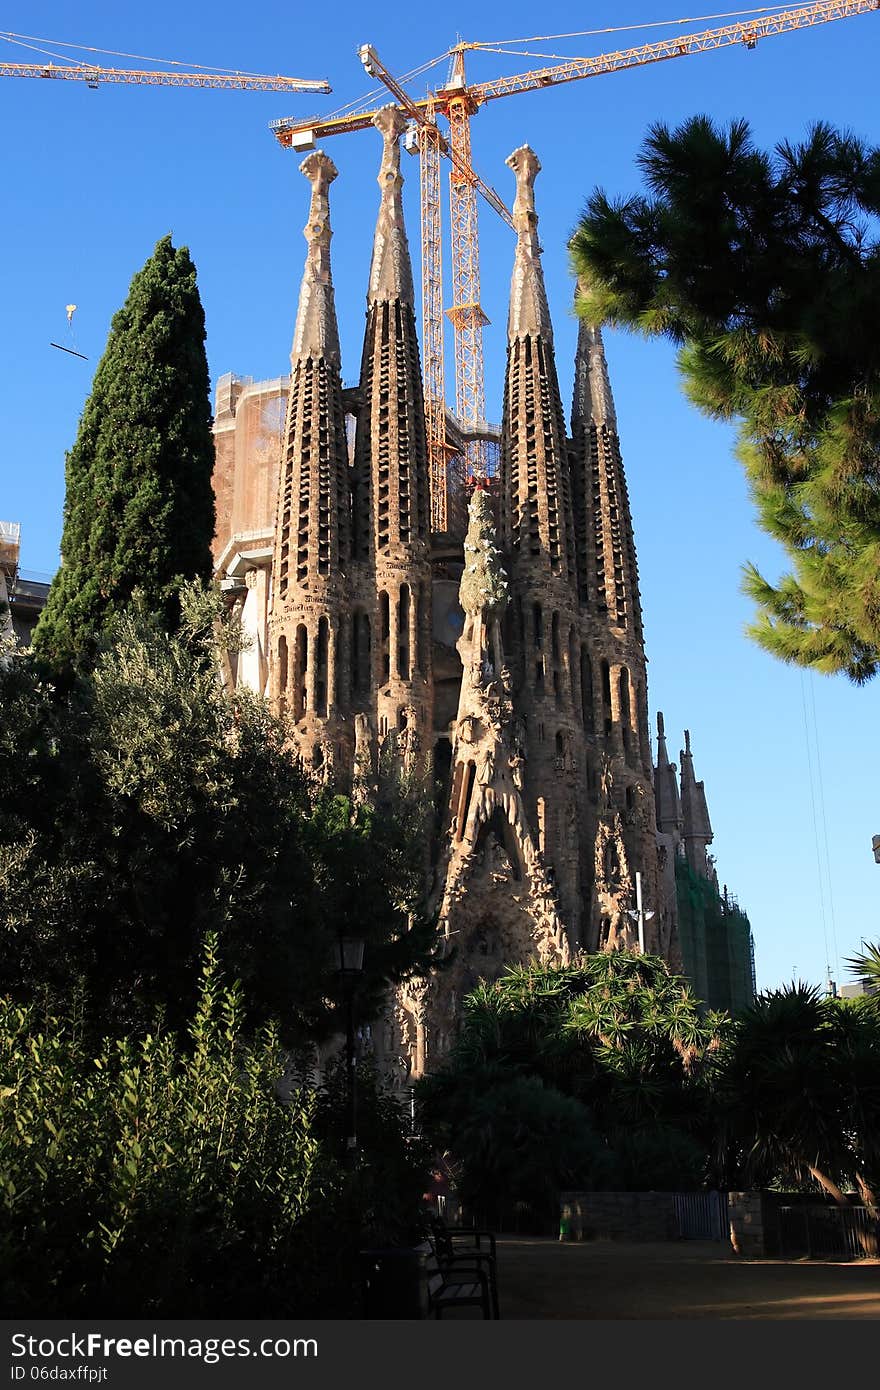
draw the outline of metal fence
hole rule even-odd
[[[859,1258],[877,1255],[880,1248],[880,1225],[863,1206],[840,1207],[820,1204],[804,1204],[795,1206],[779,1206],[778,1213],[779,1253],[784,1256],[796,1256],[842,1258]]]
[[[679,1238],[712,1241],[726,1241],[729,1236],[727,1193],[715,1191],[672,1194]]]

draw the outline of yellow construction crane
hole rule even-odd
[[[453,300],[447,313],[453,325],[455,350],[455,411],[467,432],[478,437],[485,424],[482,329],[487,320],[481,306],[477,209],[478,193],[512,226],[511,215],[502,200],[472,169],[470,119],[483,105],[498,98],[734,45],[754,49],[761,38],[864,14],[880,8],[880,0],[821,0],[815,3],[696,33],[560,63],[476,84],[466,82],[465,53],[496,49],[497,45],[461,42],[448,51],[453,63],[447,84],[420,100],[411,99],[368,44],[358,51],[367,71],[388,88],[412,123],[407,147],[421,155],[422,301],[426,420],[432,483],[432,528],[447,530],[447,450],[445,422],[440,195],[440,160],[450,159],[450,215]],[[299,150],[313,149],[319,139],[370,127],[375,110],[363,110],[323,121],[286,119],[273,122],[271,128],[282,146]],[[477,439],[469,448],[468,468],[479,472],[483,455]],[[437,125],[438,116],[445,116],[449,129],[446,138]]]
[[[332,89],[327,81],[248,73],[225,69],[211,69],[195,65],[200,71],[131,69],[103,66],[71,58],[70,62],[16,63],[0,63],[0,76],[62,81],[82,81],[94,89],[99,83],[173,86],[264,91],[301,91],[329,93]],[[63,41],[47,39],[0,30],[0,40],[22,48],[42,53],[50,58],[60,56],[54,50],[59,48],[134,58],[140,61],[165,63],[167,68],[182,69],[185,65],[174,60],[142,58],[138,55],[120,53]],[[52,45],[51,50],[42,46]]]
[[[265,91],[303,91],[329,93],[332,89],[327,80],[311,80],[278,75],[274,76],[238,73],[218,74],[155,71],[134,69],[121,69],[79,64],[40,64],[0,63],[0,76],[48,79],[64,81],[83,81],[93,88],[100,83],[119,83]]]

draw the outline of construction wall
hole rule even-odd
[[[221,377],[217,384],[214,427],[216,458],[213,480],[217,514],[214,548],[215,563],[220,558],[233,536],[245,536],[273,530],[289,380],[286,376],[259,382],[229,373]]]

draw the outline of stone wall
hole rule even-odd
[[[767,1195],[759,1191],[729,1192],[728,1201],[731,1245],[736,1253],[748,1257],[761,1257],[766,1253],[765,1234],[768,1211]]]
[[[677,1239],[677,1224],[674,1207],[674,1194],[669,1192],[603,1192],[569,1192],[561,1194],[561,1236],[567,1223],[567,1238],[572,1240],[605,1239],[651,1242]]]
[[[565,1192],[560,1195],[560,1238],[574,1240],[605,1239],[652,1242],[678,1239],[678,1226],[674,1206],[674,1192],[604,1192]],[[730,1243],[734,1252],[745,1257],[760,1258],[772,1252],[776,1237],[776,1194],[748,1191],[728,1193]]]

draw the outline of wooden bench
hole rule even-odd
[[[428,1315],[440,1319],[446,1309],[457,1307],[480,1306],[485,1320],[493,1317],[493,1304],[489,1275],[483,1264],[473,1262],[470,1255],[442,1257],[433,1239],[429,1239],[424,1246],[423,1270],[427,1283]]]
[[[488,1280],[492,1318],[499,1319],[496,1237],[493,1232],[476,1228],[450,1227],[440,1218],[431,1218],[429,1222],[429,1240],[433,1243],[440,1265],[466,1262],[484,1271]]]

